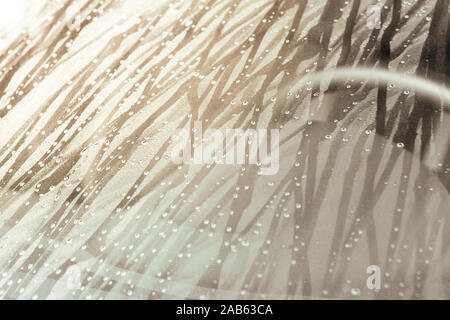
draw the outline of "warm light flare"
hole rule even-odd
[[[19,26],[25,15],[26,1],[24,0],[13,0],[15,1],[7,0],[0,0],[0,33],[3,35],[12,31]]]

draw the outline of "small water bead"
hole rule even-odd
[[[360,294],[361,293],[359,288],[352,288],[351,290],[351,294],[354,296],[359,296]]]

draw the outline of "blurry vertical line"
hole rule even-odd
[[[389,64],[391,52],[391,48],[390,44],[395,34],[400,20],[401,10],[402,5],[401,0],[394,0],[393,4],[392,13],[392,17],[391,22],[385,31],[383,35],[381,40],[380,53],[380,67],[388,69],[389,68]],[[377,103],[376,122],[376,133],[383,136],[385,135],[385,124],[386,112],[387,88],[387,84],[382,83],[378,87]]]

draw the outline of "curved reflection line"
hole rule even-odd
[[[361,68],[339,68],[331,70],[323,71],[310,74],[308,74],[297,83],[301,86],[310,81],[315,82],[325,80],[348,80],[348,78],[352,78],[360,80],[379,81],[386,83],[391,82],[401,84],[402,86],[411,88],[421,92],[430,97],[441,99],[447,104],[443,107],[448,111],[450,111],[450,91],[449,89],[430,80],[413,75],[410,75],[398,72],[381,69]]]

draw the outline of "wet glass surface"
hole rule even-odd
[[[449,144],[450,66],[448,1],[241,0],[199,1],[131,0],[45,1],[24,0],[1,3],[0,51],[0,297],[6,299],[165,299],[184,298],[207,299],[405,299],[450,298]]]

